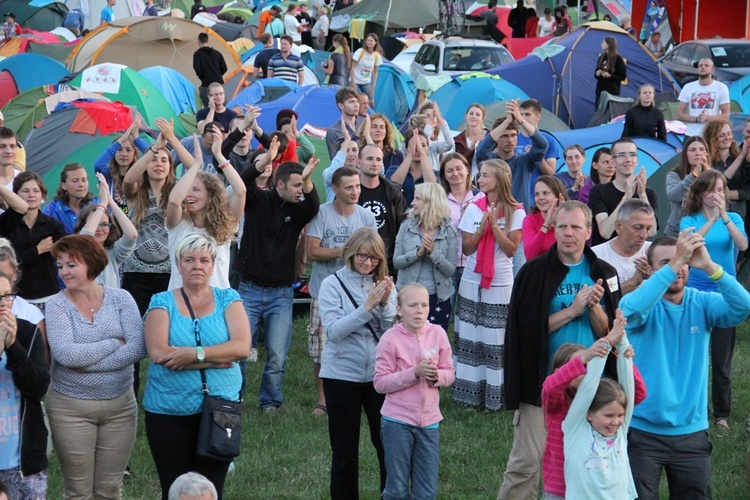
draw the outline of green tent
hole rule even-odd
[[[192,0],[173,0],[171,4],[171,9],[179,9],[184,12],[187,19],[190,19],[190,12],[192,7],[194,3]],[[221,6],[228,2],[225,0],[202,0],[202,4],[206,7],[216,7]]]
[[[25,91],[9,101],[2,109],[5,121],[4,126],[8,127],[15,131],[22,142],[28,133],[33,127],[33,125],[48,115],[45,103],[45,99],[50,96],[45,87],[37,87]]]
[[[16,22],[20,24],[23,28],[27,28],[38,31],[50,31],[62,25],[62,19],[67,14],[69,9],[64,3],[58,2],[50,2],[42,6],[35,6],[28,0],[2,0],[0,2],[3,14],[10,12],[14,13],[16,17]]]
[[[184,125],[165,98],[152,83],[133,69],[124,66],[105,64],[90,67],[90,69],[107,66],[120,66],[120,84],[118,93],[101,93],[112,101],[119,101],[125,104],[135,106],[149,127],[155,128],[154,121],[157,118],[173,119],[175,124],[175,133],[182,138],[188,134],[188,130]],[[77,75],[68,85],[85,90],[96,91],[96,88],[83,80],[85,72]]]

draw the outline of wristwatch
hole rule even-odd
[[[196,346],[197,354],[197,359],[199,363],[203,363],[205,360],[205,353],[202,348],[203,347],[198,346],[197,348]]]

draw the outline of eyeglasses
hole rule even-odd
[[[99,228],[110,228],[112,224],[108,222],[100,222],[98,225]]]
[[[638,154],[637,152],[624,152],[622,153],[617,153],[617,154],[613,156],[618,159],[633,158],[637,158]]]
[[[367,261],[369,259],[372,264],[377,265],[381,260],[380,258],[374,257],[364,253],[356,253],[355,256],[358,261],[363,263]]]
[[[15,294],[3,294],[5,295],[0,295],[0,300],[4,300],[7,302],[13,302],[15,299],[17,295]]]

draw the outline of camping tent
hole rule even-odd
[[[291,92],[299,90],[300,86],[292,82],[276,78],[268,78],[255,81],[249,86],[245,88],[227,103],[227,107],[231,109],[242,109],[242,106],[274,101]]]
[[[86,90],[92,92],[100,92],[104,96],[113,101],[119,101],[128,105],[134,106],[143,117],[146,125],[154,127],[155,118],[173,119],[176,134],[180,136],[187,136],[187,131],[179,120],[176,113],[166,99],[148,79],[133,69],[118,64],[104,63],[89,68],[78,74],[67,84],[71,87]]]
[[[447,121],[449,126],[453,129],[461,122],[469,106],[474,103],[479,103],[483,105],[488,105],[499,100],[509,100],[519,98],[523,101],[529,98],[525,92],[512,83],[499,77],[477,72],[456,77],[442,86],[430,96],[430,99],[438,104],[443,118]]]
[[[30,170],[40,174],[46,186],[55,186],[59,184],[59,174],[64,164],[76,162],[81,164],[86,168],[90,179],[94,179],[93,164],[98,157],[132,122],[134,111],[121,103],[95,103],[104,106],[105,113],[98,115],[104,117],[115,115],[125,118],[111,133],[103,133],[96,120],[83,108],[73,105],[54,111],[33,129],[26,138],[24,145],[27,152],[27,165]],[[64,144],[66,147],[47,147],[51,144]]]
[[[55,84],[61,79],[70,74],[62,64],[48,57],[42,55],[26,53],[22,53],[8,57],[0,62],[0,70],[6,70],[12,74],[20,92],[23,92],[32,88],[50,84]]]
[[[349,31],[346,15],[352,18],[364,18],[369,23],[378,25],[381,33],[410,30],[408,28],[435,27],[438,23],[438,15],[437,2],[433,0],[363,0],[351,6],[337,11],[331,18],[331,29],[339,31]],[[339,23],[347,23],[340,29],[333,28]],[[431,32],[431,28],[424,31]]]
[[[732,83],[729,87],[730,99],[738,103],[741,108],[743,113],[750,114],[750,75],[747,75]]]
[[[69,102],[79,99],[88,99],[96,101],[110,101],[106,97],[86,91],[65,91],[54,93],[52,86],[42,86],[25,91],[9,101],[3,109],[5,121],[5,126],[15,130],[22,143],[35,124],[42,120],[55,109],[59,102]]]
[[[19,90],[13,77],[8,71],[0,71],[0,108],[2,108],[6,103],[19,94]]]
[[[628,85],[623,85],[621,95],[625,97],[635,97],[641,85],[647,83],[654,85],[656,92],[671,92],[678,95],[678,90],[673,80],[648,50],[624,31],[608,22],[592,22],[581,26],[570,33],[555,40],[555,45],[560,51],[554,55],[534,55],[545,51],[538,51],[517,61],[486,71],[509,80],[573,127],[586,127],[595,112],[594,105],[596,81],[594,77],[595,66],[601,51],[601,42],[605,36],[614,37],[618,45],[618,52],[627,62]]]
[[[197,87],[200,83],[192,67],[193,54],[198,48],[197,38],[199,33],[208,33],[210,45],[221,53],[228,67],[225,77],[241,66],[240,59],[234,50],[218,35],[212,30],[190,20],[171,17],[133,17],[116,21],[102,26],[93,31],[76,46],[67,61],[69,71],[78,72],[89,66],[103,62],[111,62],[125,65],[136,70],[159,64],[175,69],[186,77]]]
[[[276,130],[276,116],[281,109],[292,109],[298,113],[298,128],[302,128],[306,124],[320,128],[326,128],[340,119],[341,115],[335,101],[335,94],[339,87],[335,86],[307,86],[291,92],[275,100],[268,102],[261,102],[257,104],[261,109],[261,115],[257,122],[265,130]]]
[[[161,66],[155,66],[139,70],[139,73],[152,83],[168,102],[175,113],[196,113],[198,109],[196,106],[196,89],[188,79],[174,69]]]
[[[12,12],[16,15],[16,20],[22,27],[40,31],[51,31],[57,27],[61,26],[63,17],[67,14],[68,8],[64,3],[58,2],[51,2],[41,6],[34,6],[35,2],[31,2],[28,0],[2,0],[0,8],[2,8],[2,13]]]
[[[375,89],[374,99],[375,103],[375,111],[383,114],[393,123],[396,128],[400,128],[416,102],[417,94],[413,80],[404,72],[394,65],[385,61],[379,68],[378,77],[378,84]]]

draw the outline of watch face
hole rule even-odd
[[[201,362],[205,360],[205,354],[203,350],[202,349],[198,349],[197,354],[197,360]]]

